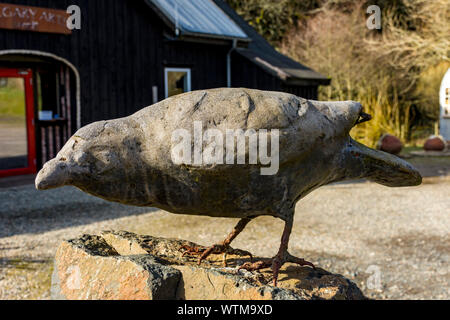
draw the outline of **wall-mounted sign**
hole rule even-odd
[[[446,140],[450,140],[450,67],[446,73],[442,81],[440,89],[440,133]]]
[[[60,10],[36,7],[16,5],[4,3],[0,3],[0,28],[15,30],[23,30],[47,33],[71,34],[71,30],[67,28],[67,21],[69,14],[64,10]]]

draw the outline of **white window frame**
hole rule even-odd
[[[191,69],[189,68],[165,68],[164,74],[165,74],[164,78],[165,86],[165,98],[168,98],[168,93],[169,95],[168,88],[168,73],[171,72],[186,72],[187,76],[187,88],[186,92],[190,92],[191,90]]]

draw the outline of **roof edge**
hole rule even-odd
[[[189,38],[192,37],[196,37],[204,39],[218,40],[236,40],[239,42],[249,43],[253,40],[247,35],[247,38],[228,36],[223,36],[214,34],[200,33],[184,30],[180,27],[177,27],[175,22],[150,0],[143,0],[163,21],[174,33],[177,36],[181,37],[186,36]],[[177,29],[181,32],[177,35]],[[219,7],[220,11],[222,9]],[[228,16],[225,12],[224,14]],[[246,35],[245,31],[241,30],[245,33]]]
[[[299,73],[305,72],[305,76],[301,76],[292,74],[292,69],[283,68],[275,66],[264,60],[255,53],[255,58],[250,57],[244,53],[244,51],[251,52],[249,49],[239,48],[236,52],[268,73],[278,78],[287,84],[292,85],[330,85],[331,79],[313,70],[308,68],[303,70],[297,69]]]

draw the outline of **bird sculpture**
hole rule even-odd
[[[280,267],[287,262],[314,267],[312,263],[293,256],[288,251],[289,237],[292,229],[296,202],[320,186],[344,180],[365,179],[390,187],[413,186],[421,184],[422,176],[409,163],[393,155],[368,148],[352,139],[348,133],[355,125],[370,120],[371,116],[363,112],[361,104],[353,101],[337,102],[323,102],[308,100],[286,93],[237,88],[220,88],[186,93],[171,97],[125,118],[96,122],[79,129],[68,141],[55,158],[46,163],[36,177],[36,188],[42,190],[72,185],[94,196],[128,205],[157,207],[172,213],[218,217],[240,218],[238,224],[223,242],[207,248],[184,248],[188,254],[199,255],[199,264],[211,254],[226,253],[230,244],[253,218],[265,215],[282,219],[285,223],[278,254],[268,261],[247,262],[239,268],[251,271],[272,267],[273,285],[276,286]]]

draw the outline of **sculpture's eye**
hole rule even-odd
[[[112,156],[113,158],[113,153],[109,151],[103,151],[95,154],[95,155],[97,159],[98,160],[104,164],[109,164],[111,161]]]
[[[355,124],[356,125],[369,121],[372,119],[372,116],[368,114],[361,111],[358,119]]]
[[[110,157],[108,152],[96,152],[93,156],[93,162],[95,165],[96,170],[97,174],[101,174],[108,170],[110,167]]]
[[[103,172],[107,170],[111,170],[111,168],[120,166],[120,161],[119,156],[115,151],[111,150],[101,150],[103,151],[95,152],[95,157],[96,161],[95,161],[98,172]]]
[[[79,164],[83,164],[87,162],[89,158],[89,154],[85,152],[81,151],[76,151],[78,152],[74,152],[73,158],[75,162]]]

